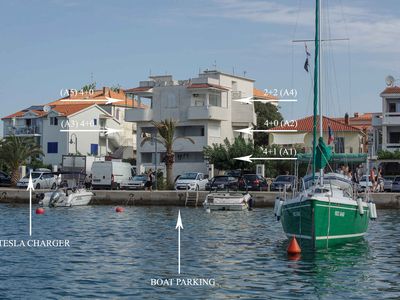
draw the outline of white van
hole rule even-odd
[[[131,179],[134,175],[134,171],[133,166],[128,163],[124,162],[112,161],[94,161],[92,165],[91,171],[92,177],[92,185],[93,189],[120,189],[121,182]]]

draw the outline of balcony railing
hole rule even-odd
[[[138,122],[149,121],[153,120],[153,110],[151,109],[140,109],[134,108],[126,111],[125,116],[125,121],[130,122]]]
[[[400,112],[395,112],[393,113],[384,113],[382,121],[383,126],[384,125],[400,125]]]
[[[39,135],[41,134],[40,129],[38,126],[15,126],[13,127],[11,126],[7,128],[7,130],[6,134],[9,135]]]
[[[400,149],[400,143],[388,143],[387,145],[386,143],[386,148],[389,150],[393,150]]]
[[[227,120],[229,112],[227,108],[225,108],[214,106],[190,106],[188,112],[188,119],[191,120]]]

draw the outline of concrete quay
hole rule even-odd
[[[96,205],[158,205],[185,206],[186,194],[184,191],[135,191],[137,190],[126,191],[94,190],[95,195],[92,200],[91,204]],[[29,192],[24,189],[0,188],[0,203],[10,203],[29,204]],[[374,201],[378,209],[400,209],[400,193],[374,193],[370,195]],[[273,207],[275,198],[278,192],[251,192],[254,201],[255,207]],[[38,196],[46,190],[36,190],[32,192],[32,199],[34,204],[38,204]],[[203,202],[208,192],[206,191],[199,191],[198,203],[199,205]]]

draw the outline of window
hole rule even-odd
[[[58,124],[58,118],[56,117],[50,117],[50,125],[52,125],[57,126]]]
[[[210,93],[209,96],[209,105],[212,106],[217,106],[221,107],[221,96],[220,94]]]
[[[90,147],[90,154],[93,155],[98,155],[98,144],[91,144]]]
[[[47,153],[51,154],[55,154],[58,153],[58,142],[48,142],[47,147]]]
[[[97,119],[95,119],[97,118],[93,119],[93,125],[96,126],[97,126]]]
[[[335,148],[335,153],[344,153],[345,151],[344,141],[344,137],[336,137],[334,142]]]
[[[175,135],[177,136],[204,136],[204,126],[180,126],[176,127]]]
[[[390,132],[389,135],[389,143],[393,143],[395,144],[400,143],[400,132]]]
[[[396,103],[389,103],[389,112],[396,112]]]

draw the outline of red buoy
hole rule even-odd
[[[36,214],[44,214],[45,212],[44,208],[40,207],[36,209]]]
[[[116,207],[115,211],[118,213],[122,213],[124,210],[124,208],[122,207]]]
[[[295,237],[295,235],[290,242],[289,245],[287,249],[287,253],[290,254],[297,254],[301,253],[301,249]]]

